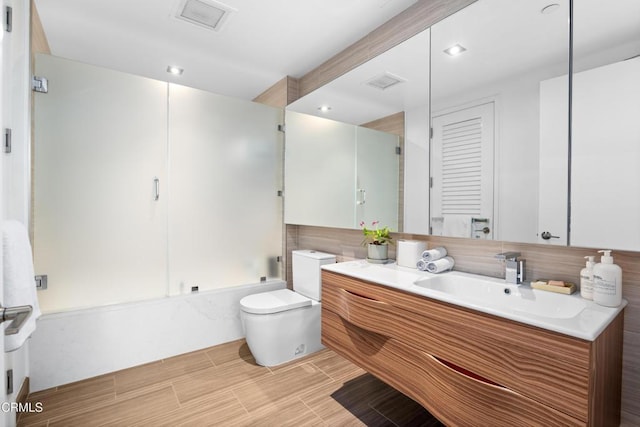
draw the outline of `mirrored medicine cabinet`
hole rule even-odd
[[[357,126],[403,112],[405,128],[400,137],[401,152],[398,232],[520,242],[640,250],[640,121],[632,119],[640,116],[638,69],[640,49],[640,2],[624,0],[609,6],[595,0],[567,1],[479,0],[408,40],[287,106],[286,119],[301,113]],[[293,220],[286,209],[308,201],[288,192],[285,213],[286,223],[355,228],[326,222],[326,215],[306,209],[313,216],[305,220],[303,208]],[[345,191],[344,204],[358,204],[358,186],[344,179],[344,188],[335,183],[331,192]],[[385,89],[368,84],[379,79],[398,80]],[[308,172],[315,167],[313,162],[295,166]],[[570,33],[573,26],[573,59],[570,63]],[[458,55],[448,49],[457,45]],[[292,135],[286,135],[287,149]],[[291,171],[285,158],[285,171]],[[373,219],[378,212],[369,211]]]

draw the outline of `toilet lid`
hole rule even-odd
[[[241,308],[244,312],[256,314],[267,314],[280,312],[312,305],[311,299],[287,289],[281,289],[273,291],[250,295],[242,298],[240,302]]]

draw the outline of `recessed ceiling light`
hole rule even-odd
[[[545,14],[550,14],[556,11],[560,8],[560,5],[558,4],[550,4],[541,9],[541,13],[547,15]]]
[[[326,113],[331,110],[331,107],[326,105],[321,105],[323,106],[318,107],[318,110],[323,113]]]
[[[456,44],[444,50],[445,53],[451,56],[456,56],[462,53],[468,49],[465,48],[460,44]]]
[[[176,75],[182,75],[184,71],[185,70],[176,66],[168,66],[166,71],[171,74]]]

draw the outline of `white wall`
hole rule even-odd
[[[7,32],[2,28],[3,35],[2,62],[2,125],[0,131],[7,127],[12,129],[12,152],[8,154],[2,153],[2,219],[17,219],[27,226],[29,221],[30,167],[29,163],[30,133],[29,44],[30,6],[28,0],[10,0],[2,3],[13,8],[12,32]],[[16,351],[4,354],[4,363],[0,364],[2,376],[2,401],[14,403],[25,379],[29,375],[28,360],[28,343]],[[6,369],[13,369],[14,393],[4,396],[6,382],[4,373]],[[13,427],[16,423],[16,412],[0,413],[0,424]],[[0,293],[4,290],[0,285]],[[4,346],[0,346],[3,352]]]
[[[31,139],[30,91],[30,52],[29,47],[30,9],[29,0],[11,0],[4,3],[13,7],[13,31],[6,34],[4,61],[3,94],[5,104],[8,108],[4,109],[4,122],[3,127],[11,127],[13,143],[12,153],[8,155],[3,154],[4,178],[4,202],[3,206],[4,218],[18,220],[27,225],[29,220],[30,186],[30,143]]]
[[[0,129],[3,129],[5,124],[3,113],[6,108],[4,98],[4,94],[5,84],[3,80],[6,73],[4,55],[6,50],[5,45],[5,32],[0,30],[0,80]],[[4,220],[3,206],[6,202],[5,192],[3,187],[4,175],[4,164],[0,162],[0,206],[0,220]],[[15,414],[3,413],[0,416],[0,425],[8,425],[11,419],[15,424]],[[7,400],[7,396],[5,391],[6,387],[6,382],[0,380],[0,394],[3,402]],[[0,357],[0,373],[4,371],[5,365],[5,357]],[[0,274],[0,293],[3,293],[4,285],[3,274]],[[4,341],[0,341],[0,351],[4,353]],[[0,255],[3,255],[3,249],[0,245]],[[0,273],[2,273],[3,266],[0,262]],[[2,300],[4,303],[4,296]]]

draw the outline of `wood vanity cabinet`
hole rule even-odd
[[[593,341],[584,340],[442,302],[425,297],[328,271],[322,271],[322,343],[418,402],[444,423],[453,426],[618,426],[620,421],[623,312]]]

